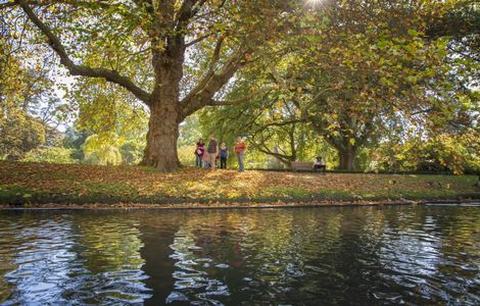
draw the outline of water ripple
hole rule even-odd
[[[476,207],[427,207],[300,209],[160,212],[156,211],[110,212],[0,212],[0,305],[30,304],[79,305],[91,304],[114,305],[164,304],[221,305],[291,304],[310,305],[326,304],[337,305],[361,304],[412,305],[430,304],[480,305],[480,209]]]

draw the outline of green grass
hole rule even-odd
[[[117,167],[0,162],[0,204],[13,205],[23,205],[52,203],[56,204],[115,203],[156,203],[163,204],[223,202],[227,203],[240,202],[304,202],[327,201],[368,201],[440,199],[480,198],[480,189],[476,186],[477,176],[363,174],[332,173],[326,174],[256,171],[249,171],[242,173],[218,170],[213,172],[201,169],[186,168],[170,174],[163,174],[152,168],[127,166]]]

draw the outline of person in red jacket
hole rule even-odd
[[[246,150],[246,145],[242,138],[238,136],[237,141],[234,147],[234,150],[236,154],[238,163],[239,171],[239,172],[243,172],[244,170],[244,154]]]
[[[203,139],[199,139],[199,140],[196,145],[195,155],[196,159],[196,161],[195,163],[196,167],[202,168],[203,164],[202,162],[202,158],[205,153],[205,145]]]

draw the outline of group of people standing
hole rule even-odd
[[[197,142],[196,147],[195,153],[196,161],[196,167],[210,169],[214,170],[217,166],[216,164],[219,159],[220,163],[220,169],[227,169],[227,161],[229,157],[229,150],[225,143],[223,142],[219,145],[214,135],[210,135],[208,145],[201,139]],[[244,170],[244,154],[246,150],[246,145],[242,138],[238,137],[234,147],[234,151],[236,155],[238,164],[238,170],[243,173]]]

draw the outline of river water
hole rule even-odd
[[[5,305],[82,305],[86,304],[209,305],[256,305],[260,304],[325,305],[429,304],[480,305],[480,207],[409,206],[405,207],[368,207],[222,210],[48,211],[0,211],[0,304]]]

